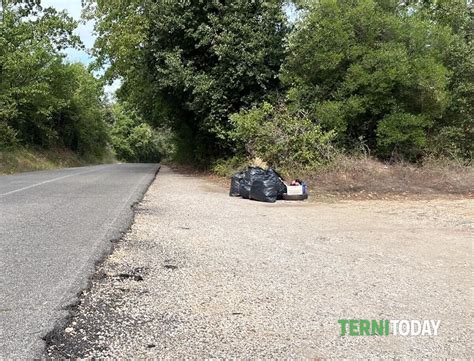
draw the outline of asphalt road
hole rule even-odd
[[[116,164],[29,173],[0,177],[0,359],[28,359],[41,357],[45,346],[42,338],[56,326],[63,322],[68,314],[67,307],[76,302],[78,293],[86,286],[95,264],[111,247],[111,240],[117,239],[129,226],[133,216],[132,205],[140,200],[160,167],[155,164]]]

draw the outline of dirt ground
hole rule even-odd
[[[474,167],[447,160],[426,161],[423,165],[418,165],[407,163],[386,164],[377,160],[369,158],[360,159],[345,157],[326,169],[318,172],[312,172],[307,175],[310,183],[318,195],[326,195],[330,198],[355,199],[394,199],[398,200],[431,199],[453,199],[474,198]]]
[[[50,339],[46,357],[105,357],[122,358],[155,357],[174,359],[185,358],[455,358],[467,359],[472,357],[472,248],[474,237],[474,200],[467,198],[452,199],[284,202],[269,204],[229,197],[227,188],[204,177],[175,172],[164,166],[137,210],[135,224],[118,244],[113,254],[99,267],[89,290],[85,291],[66,328]],[[398,320],[441,320],[438,336],[340,336],[339,319]]]

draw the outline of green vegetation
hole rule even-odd
[[[84,155],[91,154],[98,156],[105,152],[107,141],[107,130],[102,116],[101,85],[82,65],[64,63],[60,50],[68,46],[78,46],[79,41],[72,33],[77,24],[64,13],[59,13],[50,8],[42,9],[32,1],[18,2],[4,1],[3,17],[0,29],[0,55],[1,67],[0,90],[0,144],[3,148],[18,145],[31,145],[43,148],[62,147],[70,149]]]
[[[123,79],[123,85],[118,95],[119,99],[132,105],[150,125],[170,127],[177,135],[180,157],[205,163],[214,158],[233,154],[235,145],[231,138],[232,126],[229,121],[229,115],[264,98],[268,92],[279,87],[278,73],[284,58],[284,37],[287,33],[286,20],[281,1],[258,1],[238,0],[230,2],[212,1],[152,1],[128,0],[95,1],[87,0],[87,12],[89,17],[97,20],[97,31],[99,35],[95,51],[99,65],[112,64],[106,75],[110,79],[118,77]]]
[[[181,159],[206,164],[218,163],[221,170],[225,158],[233,165],[239,159],[259,157],[274,167],[310,169],[329,162],[341,153],[356,153],[361,149],[383,160],[403,160],[417,162],[428,156],[444,156],[471,161],[473,147],[473,91],[472,6],[461,0],[392,1],[388,0],[327,0],[295,1],[298,11],[296,22],[289,25],[284,10],[287,1],[211,1],[167,2],[131,0],[87,1],[87,15],[97,20],[98,39],[95,50],[97,65],[112,64],[107,73],[107,79],[121,78],[124,82],[118,97],[137,112],[138,116],[154,127],[167,126],[175,133],[176,151]]]
[[[472,10],[464,1],[452,0],[399,2],[375,0],[341,1],[321,0],[305,8],[306,14],[290,36],[288,57],[282,72],[282,80],[288,87],[288,97],[302,109],[306,109],[312,116],[313,121],[322,125],[323,129],[337,132],[337,144],[349,149],[360,140],[381,158],[401,157],[408,160],[417,160],[431,152],[448,153],[468,157],[472,155],[472,114],[473,51],[467,51],[472,45],[472,32],[468,31],[472,24]],[[463,136],[442,140],[449,131]],[[463,69],[463,74],[459,74],[458,66]],[[457,56],[455,52],[461,52],[463,56]]]
[[[114,128],[122,126],[109,116],[111,105],[107,103],[104,93],[102,81],[93,76],[92,72],[81,64],[71,64],[66,62],[61,51],[68,47],[82,48],[79,38],[72,33],[78,24],[64,12],[58,12],[52,8],[42,8],[39,1],[2,0],[0,28],[0,149],[2,156],[2,171],[41,169],[64,165],[82,165],[88,162],[107,161],[110,157],[110,145],[116,145],[111,136],[116,136],[120,131]],[[119,159],[137,161],[157,161],[160,153],[150,145],[154,133],[147,124],[137,125],[129,141],[132,143],[133,157],[126,157],[117,151]],[[64,162],[54,157],[55,153],[64,156]]]
[[[171,132],[163,129],[159,131],[153,128],[148,124],[144,122],[136,112],[128,109],[116,103],[111,109],[111,114],[113,119],[111,133],[111,143],[116,153],[119,158],[129,162],[159,162],[165,156],[169,156],[173,151],[173,141]]]
[[[86,156],[82,156],[70,150],[62,149],[44,149],[36,148],[17,147],[0,150],[0,174],[11,174],[15,173],[69,167],[76,167],[94,164],[111,163],[115,162],[114,154],[109,150],[103,155],[99,157],[95,157],[91,155]]]
[[[471,162],[474,143],[474,93],[473,4],[465,0],[302,0],[298,1],[268,0],[202,1],[84,0],[84,17],[96,21],[97,40],[92,52],[95,57],[95,69],[105,69],[105,76],[99,81],[84,66],[64,63],[60,50],[67,46],[82,46],[72,32],[77,24],[65,14],[38,7],[36,0],[5,1],[0,33],[0,148],[31,145],[44,148],[63,147],[83,155],[101,156],[111,146],[120,159],[128,161],[157,161],[165,157],[207,166],[217,164],[220,171],[228,164],[232,167],[246,159],[258,158],[283,170],[310,170],[327,165],[344,154],[369,154],[381,160],[418,163],[438,157],[455,159],[465,164]],[[116,79],[123,81],[115,104],[107,104],[101,86]],[[295,6],[293,21],[288,21],[287,6]]]
[[[256,107],[231,116],[231,122],[234,126],[234,136],[237,141],[244,139],[246,143],[240,143],[243,149],[238,150],[240,154],[246,153],[252,158],[261,158],[273,166],[278,168],[287,169],[296,167],[302,169],[330,161],[335,153],[332,143],[335,135],[335,131],[323,132],[320,125],[312,122],[306,113],[302,112],[291,111],[284,105],[273,106],[267,102],[260,107]]]

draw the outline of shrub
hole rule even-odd
[[[225,177],[229,177],[239,171],[246,168],[249,164],[248,160],[241,156],[236,156],[226,159],[219,159],[213,164],[212,171],[219,176]]]
[[[335,151],[331,143],[335,136],[335,131],[323,132],[318,124],[313,123],[303,111],[292,111],[283,103],[273,106],[267,102],[262,105],[245,110],[231,116],[231,121],[234,127],[234,139],[240,148],[240,151],[253,158],[259,157],[273,167],[286,168],[304,168],[313,167],[330,161]]]
[[[124,106],[116,105],[112,108],[112,119],[111,142],[118,158],[124,161],[131,162],[159,162],[164,156],[169,158],[174,150],[172,133],[168,130],[164,129],[160,130],[154,129],[148,124],[143,121],[136,113],[127,109]]]
[[[134,158],[135,161],[146,162],[159,162],[161,159],[161,153],[159,149],[158,144],[157,138],[154,130],[147,124],[143,123],[134,127],[131,131],[130,135],[127,139],[131,148],[133,152]]]
[[[2,122],[0,122],[0,149],[10,148],[18,144],[16,131],[10,127],[6,124]]]
[[[379,123],[377,131],[379,148],[382,154],[389,155],[405,155],[410,160],[415,160],[422,155],[422,152],[426,145],[427,141],[426,129],[432,124],[425,116],[402,113],[395,113],[386,117]]]

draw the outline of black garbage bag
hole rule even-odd
[[[263,179],[265,177],[266,171],[263,169],[259,167],[248,167],[247,171],[245,171],[245,176],[243,180],[241,180],[240,185],[240,189],[239,187],[240,194],[243,198],[248,199],[250,198],[251,187],[254,182],[259,179]]]
[[[252,199],[264,202],[274,202],[278,199],[282,199],[283,195],[287,192],[286,186],[283,182],[281,177],[275,170],[271,169],[265,170],[259,167],[250,167],[244,172],[236,173],[231,180],[230,196],[237,196],[239,195],[247,199]]]
[[[286,193],[286,186],[282,181],[280,176],[272,169],[268,169],[265,173],[263,177],[259,177],[252,183],[250,193],[250,198],[257,201],[273,203],[278,199],[282,198],[284,193]]]
[[[245,180],[249,182],[251,185],[255,180],[262,179],[266,176],[267,171],[262,168],[258,167],[248,167],[247,171],[245,173]]]
[[[250,193],[251,187],[250,183],[246,180],[245,179],[241,181],[239,190],[240,194],[243,198],[248,199],[250,198]]]
[[[240,195],[240,190],[241,182],[244,180],[245,176],[245,172],[238,172],[231,177],[231,185],[229,195],[233,197],[239,197]]]
[[[254,170],[256,169],[251,169],[252,174],[245,179],[251,179],[250,190],[249,198],[257,201],[264,202],[274,203],[278,199],[283,197],[283,195],[286,191],[286,187],[281,178],[279,174],[272,169],[265,170],[261,169]]]
[[[251,187],[250,196],[251,199],[263,202],[267,202],[272,203],[276,202],[278,195],[278,190],[275,183],[269,177],[264,180],[258,180],[254,181]]]
[[[283,194],[287,194],[287,188],[282,178],[279,173],[277,173],[274,169],[270,168],[267,171],[267,175],[271,178],[272,178],[276,185],[277,189],[277,199],[283,199]]]

